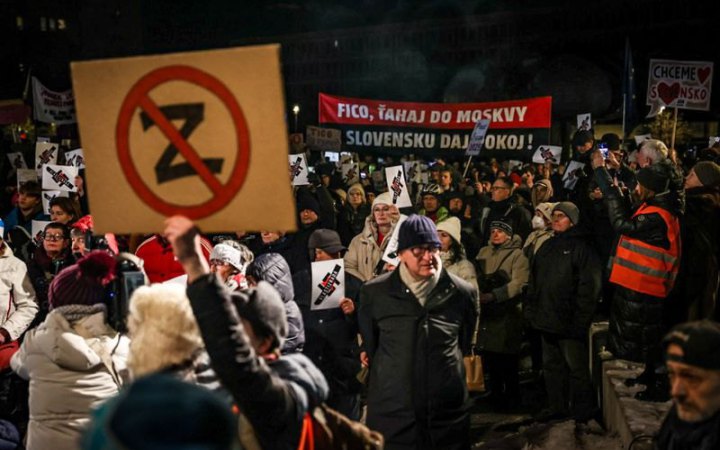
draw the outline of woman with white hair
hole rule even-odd
[[[230,290],[247,289],[248,285],[245,275],[246,268],[254,259],[254,254],[250,251],[248,247],[233,240],[225,240],[214,246],[210,254],[209,260],[211,272],[216,273]]]

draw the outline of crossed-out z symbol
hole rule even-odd
[[[547,162],[547,161],[554,160],[554,156],[551,150],[548,148],[541,147],[540,150],[541,157]]]
[[[402,190],[404,186],[401,181],[402,177],[402,172],[398,170],[398,173],[393,179],[391,186],[391,188],[393,192],[393,203],[396,203],[399,196],[402,192]]]
[[[204,103],[189,103],[163,106],[159,108],[168,121],[186,119],[178,133],[186,140],[204,119]],[[198,175],[194,168],[187,162],[172,164],[179,152],[172,141],[165,149],[155,167],[157,183],[160,184],[181,178]],[[220,158],[203,158],[202,161],[211,173],[220,174],[225,159]],[[140,115],[144,132],[156,124],[146,112],[142,111]]]
[[[43,165],[48,163],[51,160],[52,156],[56,149],[57,148],[53,146],[46,150],[41,154],[40,154],[38,158],[39,162],[38,167],[39,168]]]
[[[302,164],[302,158],[298,157],[292,165],[290,169],[293,178],[297,177],[302,171],[301,162]]]
[[[336,287],[341,284],[337,277],[341,269],[341,265],[335,265],[333,271],[326,274],[322,281],[318,286],[321,290],[321,292],[317,299],[314,302],[315,305],[319,305],[330,295],[335,291]]]

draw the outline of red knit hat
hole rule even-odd
[[[49,306],[51,310],[59,306],[74,305],[91,305],[105,302],[105,287],[114,277],[116,263],[114,258],[104,251],[97,250],[91,252],[73,265],[63,270],[55,277],[50,285],[48,294]]]

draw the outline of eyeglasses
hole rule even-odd
[[[439,252],[439,247],[425,245],[423,246],[417,246],[410,249],[411,253],[414,257],[419,258],[424,257],[426,253],[433,254]]]
[[[65,236],[61,234],[44,234],[43,239],[46,241],[61,241],[65,239]]]
[[[491,189],[492,191],[503,190],[507,190],[510,188],[503,186],[492,186]]]

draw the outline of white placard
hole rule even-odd
[[[40,175],[40,171],[42,166],[48,164],[56,164],[59,150],[59,144],[47,142],[36,142],[35,149],[35,169],[38,171],[38,175]]]
[[[320,310],[325,309],[338,308],[340,304],[340,300],[345,296],[345,285],[344,262],[343,258],[334,260],[315,262],[312,263],[312,287],[311,310]]]
[[[577,117],[577,126],[578,130],[590,130],[592,127],[592,121],[591,114],[589,113],[586,113],[582,114],[578,114]]]
[[[563,184],[565,188],[569,190],[573,190],[577,184],[578,178],[575,171],[584,169],[585,164],[577,161],[571,161],[566,168],[563,177]]]
[[[17,185],[18,191],[22,185],[29,181],[38,182],[38,175],[36,169],[17,169]]]
[[[469,141],[468,146],[465,153],[465,156],[478,156],[484,144],[485,137],[490,124],[490,120],[486,119],[482,119],[477,121],[474,128]]]
[[[342,170],[341,168],[342,174],[343,182],[348,186],[359,182],[359,164],[350,162],[348,163],[342,164]]]
[[[45,227],[49,224],[53,222],[49,221],[42,221],[32,220],[31,224],[31,228],[32,238],[37,246],[41,246],[43,239],[43,234]]]
[[[310,184],[308,178],[308,169],[306,160],[304,155],[300,154],[296,154],[294,155],[289,155],[290,174],[293,186],[306,185]]]
[[[13,152],[7,154],[8,159],[12,167],[16,169],[26,169],[28,168],[22,153],[20,152]]]
[[[639,147],[644,141],[652,138],[651,134],[645,134],[641,135],[635,135],[634,138],[636,145]]]
[[[411,207],[412,203],[408,191],[407,183],[405,178],[403,165],[385,168],[385,173],[388,190],[393,195],[393,204],[399,208],[407,207]]]
[[[384,253],[382,257],[382,260],[394,266],[398,265],[400,261],[396,253],[398,245],[398,240],[400,227],[404,221],[409,217],[401,214],[399,219],[394,229]]]
[[[43,209],[45,214],[50,215],[50,201],[57,197],[68,197],[68,192],[64,191],[54,190],[44,190],[41,195],[42,197]]]
[[[82,147],[65,153],[66,165],[76,167],[79,169],[85,169],[84,157]]]
[[[562,147],[560,146],[541,145],[535,152],[532,159],[533,162],[542,164],[550,162],[556,165],[560,164],[561,158]]]
[[[76,192],[75,179],[78,175],[78,170],[76,167],[68,166],[62,166],[50,164],[42,165],[42,188],[49,190],[58,190],[70,192]]]

